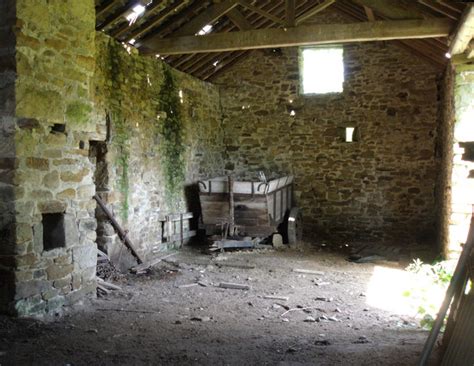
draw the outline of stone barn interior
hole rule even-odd
[[[474,8],[468,1],[410,0],[1,0],[0,9],[0,365],[164,364],[281,365],[417,365],[460,253],[467,252],[474,195]],[[472,327],[474,257],[472,253],[463,273],[463,286],[454,297],[445,331],[422,364],[473,364]],[[433,290],[425,280],[434,276],[435,285],[444,284]]]

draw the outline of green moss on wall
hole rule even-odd
[[[122,196],[120,213],[122,220],[126,221],[128,219],[129,199],[129,160],[130,156],[129,135],[130,131],[127,124],[122,107],[125,98],[122,92],[122,87],[121,76],[125,71],[124,66],[121,61],[121,45],[109,39],[107,51],[107,76],[110,83],[110,87],[106,96],[106,110],[108,117],[114,126],[112,139],[112,143],[117,151],[117,161],[118,169],[117,174],[119,190]]]
[[[182,192],[185,178],[185,162],[184,155],[185,151],[184,140],[184,126],[181,114],[181,104],[176,82],[170,69],[164,65],[163,70],[164,79],[160,91],[160,110],[165,113],[161,128],[161,132],[163,139],[161,147],[162,153],[162,161],[165,178],[165,184],[167,203],[172,209],[177,210],[179,203],[179,198]]]
[[[83,124],[87,123],[90,118],[90,114],[93,110],[89,104],[83,102],[75,101],[68,105],[66,109],[66,113],[67,121],[72,123]]]

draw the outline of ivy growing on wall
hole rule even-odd
[[[160,101],[160,109],[163,113],[161,117],[161,123],[162,145],[161,143],[163,169],[165,178],[165,183],[166,195],[170,209],[177,210],[179,205],[179,199],[182,192],[183,185],[185,178],[185,165],[184,154],[185,150],[184,139],[184,126],[181,114],[181,106],[179,92],[176,85],[176,82],[169,67],[163,64],[163,82],[160,91],[159,99]]]
[[[122,194],[120,216],[125,222],[128,218],[129,200],[129,179],[128,174],[130,153],[129,140],[130,138],[128,125],[123,110],[124,97],[122,92],[120,77],[124,74],[123,66],[121,62],[121,45],[111,39],[108,43],[107,65],[108,75],[108,79],[110,83],[110,87],[107,94],[106,107],[108,116],[113,125],[113,132],[112,143],[117,152],[117,166],[118,164],[117,177],[118,189]]]

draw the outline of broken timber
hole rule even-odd
[[[121,240],[136,258],[139,264],[143,263],[144,261],[136,251],[126,233],[121,227],[114,217],[111,211],[107,208],[105,204],[99,196],[96,193],[93,197],[97,202],[106,215],[110,221],[112,225],[118,234]]]
[[[194,53],[220,52],[242,50],[327,44],[406,39],[415,39],[444,37],[448,36],[452,28],[452,20],[443,18],[385,21],[362,22],[347,24],[325,24],[309,25],[283,29],[271,28],[236,32],[209,34],[210,35],[161,38],[155,36],[145,40],[139,45],[143,54],[159,54],[166,55]]]

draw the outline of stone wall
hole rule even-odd
[[[300,95],[298,48],[252,52],[250,56],[213,80],[220,85],[226,135],[225,142],[229,160],[225,168],[239,175],[254,174],[260,169],[269,174],[295,174],[295,193],[298,204],[303,210],[305,230],[334,238],[406,240],[435,239],[435,199],[436,167],[435,148],[437,125],[437,72],[430,66],[411,54],[387,42],[344,45],[345,80],[343,93],[307,96]],[[358,127],[361,140],[351,143],[344,142],[344,127]]]
[[[193,205],[197,199],[193,186],[198,179],[223,174],[223,134],[218,89],[212,85],[198,80],[164,66],[160,59],[140,57],[135,50],[129,49],[98,32],[96,44],[95,104],[97,125],[104,126],[109,119],[107,144],[102,157],[103,166],[102,173],[97,175],[96,183],[100,188],[101,196],[105,199],[123,227],[129,231],[128,235],[142,257],[152,257],[156,252],[169,249],[169,245],[162,241],[161,218],[168,214],[191,211],[198,213]],[[124,267],[133,261],[124,250],[107,221],[99,220],[99,245],[113,257],[122,257],[120,261]],[[174,133],[179,135],[180,141],[167,141],[170,137],[164,130],[167,104],[171,100],[176,102],[169,114],[177,117]],[[179,158],[169,157],[169,153],[179,155]],[[169,80],[164,81],[164,74],[168,75]],[[174,179],[171,188],[169,179]],[[167,152],[165,146],[172,150]]]
[[[92,109],[90,98],[90,83],[94,70],[94,5],[92,0],[78,2],[38,1],[34,3],[17,0],[16,5],[16,68],[17,74],[15,84],[15,171],[14,175],[16,236],[14,249],[15,269],[15,295],[9,310],[21,315],[53,311],[65,303],[72,302],[95,290],[95,274],[96,258],[94,204],[92,198],[94,187],[92,180],[93,166],[90,162],[83,141],[87,141],[95,131],[95,126],[89,122],[89,114]],[[47,226],[50,230],[43,230],[43,226]]]
[[[94,1],[90,0],[78,2],[9,0],[0,4],[1,18],[0,107],[1,128],[0,165],[1,200],[0,228],[2,235],[0,250],[0,310],[22,315],[30,315],[56,311],[64,304],[75,302],[86,295],[95,293],[96,279],[97,243],[107,250],[115,249],[114,255],[119,255],[123,246],[97,208],[93,197],[96,191],[104,198],[144,258],[149,258],[157,251],[169,249],[169,245],[161,242],[160,217],[170,213],[190,210],[188,192],[195,193],[192,188],[197,179],[220,174],[223,169],[223,138],[218,88],[163,66],[161,60],[140,57],[133,51],[95,31]],[[175,184],[169,185],[170,174]],[[163,75],[168,75],[168,84]]]

